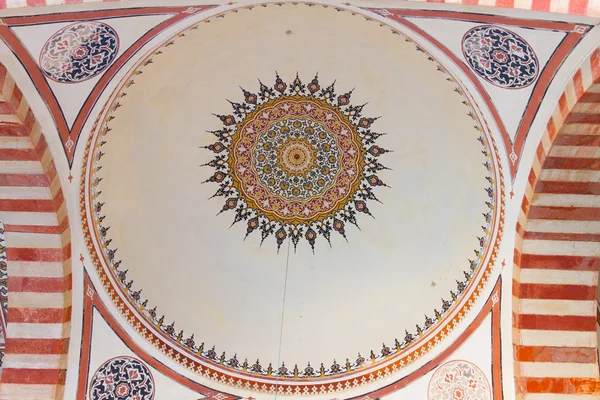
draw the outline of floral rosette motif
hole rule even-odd
[[[370,128],[376,119],[362,116],[363,106],[350,106],[351,92],[336,96],[333,84],[326,88],[321,87],[316,76],[307,86],[297,77],[289,86],[277,75],[275,85],[271,88],[261,83],[258,95],[244,90],[244,103],[231,103],[235,112],[231,115],[218,115],[224,128],[213,132],[219,141],[205,147],[217,155],[207,164],[217,170],[207,181],[220,185],[214,196],[226,199],[220,212],[231,211],[235,212],[234,223],[246,221],[246,236],[255,231],[260,232],[261,242],[271,235],[275,236],[278,250],[288,237],[296,247],[301,238],[305,239],[314,251],[316,238],[323,237],[330,243],[332,231],[345,237],[348,224],[358,226],[358,214],[372,215],[366,202],[377,199],[374,188],[386,185],[376,174],[385,168],[377,158],[389,151],[374,144],[381,135]]]
[[[526,41],[514,32],[496,26],[481,26],[470,29],[465,35],[462,41],[462,48],[463,54],[469,65],[481,78],[497,86],[512,89],[524,88],[532,84],[538,76],[539,70],[539,63],[534,51]]]
[[[40,54],[39,64],[45,76],[54,81],[64,83],[77,83],[91,78],[105,70],[118,54],[119,40],[116,31],[108,25],[100,22],[87,21],[73,24],[62,29],[53,35],[44,46]]]
[[[134,400],[151,400],[154,398],[155,388],[154,380],[150,371],[141,361],[131,357],[118,357],[103,363],[93,376],[89,388],[89,400],[121,400],[125,399]]]
[[[441,366],[434,374],[430,382],[428,392],[428,400],[491,400],[491,388],[489,383],[483,372],[475,365],[466,361],[451,361]]]

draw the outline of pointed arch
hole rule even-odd
[[[5,354],[2,373],[0,377],[0,399],[63,399],[71,316],[71,236],[65,201],[53,159],[40,126],[22,93],[4,65],[0,65],[0,219],[4,223],[8,272],[8,289],[9,295]]]
[[[542,398],[535,395],[553,395],[552,399],[571,399],[573,395],[582,395],[586,398],[600,395],[600,374],[598,365],[597,314],[597,290],[600,267],[600,52],[598,48],[575,74],[562,95],[539,144],[529,177],[518,220],[514,261],[513,288],[513,337],[517,399]]]

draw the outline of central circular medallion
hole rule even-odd
[[[235,212],[234,222],[247,221],[246,236],[257,230],[261,232],[262,240],[274,234],[278,249],[287,238],[291,238],[294,248],[303,236],[314,251],[316,237],[323,236],[329,243],[333,230],[346,238],[346,223],[358,226],[357,213],[371,214],[366,201],[377,199],[372,188],[385,185],[375,173],[384,168],[376,159],[388,151],[372,143],[381,135],[370,130],[375,119],[362,116],[362,106],[350,106],[351,91],[337,96],[333,84],[326,88],[322,88],[316,75],[307,86],[297,77],[289,86],[277,75],[274,86],[270,88],[261,83],[258,95],[243,89],[244,103],[232,103],[235,115],[218,115],[224,126],[221,130],[213,132],[220,140],[206,147],[217,155],[209,165],[217,169],[209,181],[219,183],[219,188],[214,195],[227,198],[221,212],[231,210]]]
[[[326,188],[330,187],[340,167],[340,152],[334,137],[323,125],[307,118],[290,118],[274,123],[260,136],[253,152],[255,169],[261,182],[271,194],[280,196],[287,200],[305,200],[323,193]]]
[[[286,172],[288,176],[301,174],[303,175],[314,166],[313,148],[305,142],[298,140],[291,141],[288,138],[288,142],[283,145],[282,148],[278,149],[280,153],[278,166],[281,166],[285,168],[284,172]]]

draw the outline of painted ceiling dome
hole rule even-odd
[[[399,33],[351,13],[303,5],[249,8],[191,27],[149,53],[123,81],[98,122],[90,142],[84,173],[84,226],[90,236],[90,251],[97,256],[96,267],[126,314],[145,338],[173,348],[178,362],[199,367],[219,379],[233,378],[267,392],[277,384],[295,390],[316,390],[332,382],[349,382],[383,368],[397,369],[420,357],[451,332],[487,279],[501,229],[502,185],[495,145],[469,95],[438,61]]]
[[[252,400],[310,398],[316,400],[466,400],[600,398],[599,344],[600,204],[600,9],[597,4],[567,0],[487,4],[359,1],[348,3],[218,1],[200,4],[184,0],[101,1],[97,0],[5,0],[0,9],[0,398],[27,400]]]

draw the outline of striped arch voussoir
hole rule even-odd
[[[40,126],[22,93],[8,73],[6,67],[0,64],[0,220],[4,223],[8,266],[8,313],[5,356],[0,381],[0,400],[54,400],[63,398],[70,330],[71,310],[71,236],[64,197],[53,159]]]
[[[600,51],[598,48],[575,74],[562,95],[539,144],[529,177],[518,220],[514,261],[513,290],[513,337],[517,399],[547,399],[560,400],[600,398],[597,327],[597,288],[600,265]]]

